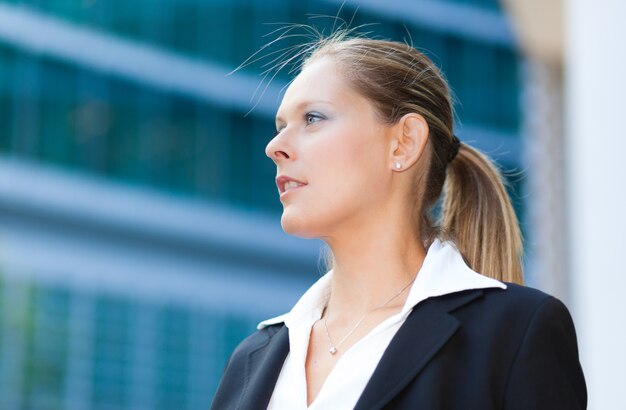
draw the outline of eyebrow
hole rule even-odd
[[[310,105],[317,103],[320,103],[332,105],[334,104],[330,101],[326,100],[313,100],[309,101],[304,101],[296,105],[296,110],[300,110]],[[279,116],[277,116],[275,120],[277,122],[285,123],[285,121]]]

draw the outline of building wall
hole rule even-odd
[[[626,310],[623,294],[626,281],[623,258],[623,234],[626,229],[624,210],[626,195],[623,164],[626,141],[624,137],[623,98],[626,93],[626,50],[622,44],[625,30],[623,22],[626,15],[626,3],[618,0],[604,0],[594,3],[578,0],[567,2],[565,15],[566,21],[567,70],[565,75],[566,95],[566,140],[568,212],[567,225],[569,236],[567,241],[575,319],[578,327],[581,359],[588,385],[590,409],[626,408],[626,399],[621,391],[624,381],[626,329],[623,325],[623,317]]]
[[[108,409],[207,408],[231,349],[263,319],[285,311],[323,270],[318,261],[320,242],[289,238],[279,227],[281,207],[276,195],[274,165],[263,152],[273,133],[273,117],[289,75],[280,72],[263,95],[254,92],[261,80],[262,61],[226,76],[271,38],[262,36],[278,27],[262,23],[308,22],[330,31],[334,21],[323,18],[307,19],[307,14],[336,15],[343,1],[134,1],[2,1],[0,8],[0,333],[0,408],[104,408]],[[389,38],[410,41],[433,57],[449,79],[457,99],[459,137],[493,155],[505,169],[518,171],[524,167],[520,157],[518,56],[506,22],[495,0],[424,0],[407,2],[346,1],[340,16],[354,24],[381,23],[364,29]],[[524,219],[523,178],[510,178],[519,216]]]

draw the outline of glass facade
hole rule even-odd
[[[59,61],[0,43],[0,84],[2,108],[0,148],[5,152],[181,193],[195,195],[230,204],[278,212],[281,206],[275,199],[273,184],[274,166],[264,155],[264,147],[273,134],[273,118],[258,115],[243,116],[244,112],[159,89],[148,88],[129,79],[120,78],[69,62]],[[314,7],[314,3],[279,1],[264,3],[249,2],[161,1],[156,8],[148,1],[144,8],[136,3],[116,0],[103,2],[33,2],[34,9],[62,19],[69,24],[81,25],[178,53],[234,68],[251,55],[269,39],[261,36],[276,27],[262,23],[288,21],[315,24],[328,31],[332,25],[330,19],[307,20],[306,13],[337,14],[333,4]],[[486,128],[507,135],[516,135],[519,125],[517,55],[514,49],[448,33],[443,33],[359,11],[352,24],[379,23],[365,28],[380,36],[401,40],[410,36],[414,44],[428,53],[444,71],[459,102],[456,107],[460,123]],[[351,20],[351,11],[346,9],[344,19]],[[285,80],[288,73],[283,73],[276,79]]]
[[[275,166],[264,154],[265,146],[275,133],[273,116],[254,111],[245,117],[245,110],[169,89],[167,84],[151,86],[131,76],[121,75],[48,53],[40,53],[0,37],[0,157],[15,157],[190,198],[222,203],[232,207],[258,210],[278,217],[282,207],[275,194]],[[257,317],[195,307],[93,291],[0,276],[0,409],[52,409],[71,408],[118,409],[200,409],[208,406],[229,353],[240,340],[254,330]],[[28,1],[0,0],[0,5],[54,18],[64,26],[90,30],[110,38],[194,61],[234,69],[270,39],[262,36],[277,27],[263,23],[289,22],[314,24],[328,32],[333,21],[306,15],[336,15],[340,2],[292,1],[154,0],[150,1],[96,0]],[[425,51],[443,70],[456,96],[459,123],[497,135],[505,146],[508,139],[519,139],[519,101],[518,56],[515,47],[383,16],[362,7],[351,24],[381,23],[363,29],[377,35],[398,40],[411,38],[416,47]],[[449,4],[500,13],[496,0],[444,0]],[[260,67],[253,64],[242,72],[259,82]],[[518,167],[519,152],[500,162],[506,168]],[[514,197],[519,198],[521,178],[512,179]],[[355,9],[346,6],[340,16],[351,21]],[[282,72],[275,81],[286,83],[288,76]],[[516,204],[523,221],[523,201]]]
[[[4,277],[0,285],[0,371],[0,409],[59,409],[63,408],[120,409],[206,409],[219,381],[226,359],[238,341],[248,335],[256,322],[250,318],[223,312],[211,312],[188,306],[132,300],[114,295],[87,292]]]

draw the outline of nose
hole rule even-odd
[[[267,145],[265,149],[265,153],[271,160],[277,164],[282,159],[289,158],[293,155],[290,155],[291,149],[288,147],[283,138],[281,138],[281,133],[272,139]]]

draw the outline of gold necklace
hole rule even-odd
[[[367,315],[372,312],[385,306],[398,296],[409,286],[414,282],[416,278],[415,278],[406,285],[396,294],[390,299],[383,304],[367,312],[360,318],[356,324],[341,340],[337,345],[333,345],[328,329],[327,324],[327,315],[324,319],[324,325],[326,333],[330,346],[329,350],[330,354],[335,355],[339,346],[355,331]],[[325,306],[322,315],[326,312],[328,306]]]

